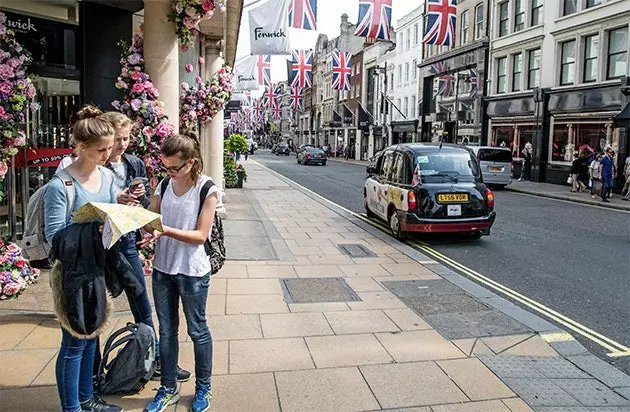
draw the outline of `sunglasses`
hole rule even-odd
[[[168,167],[164,167],[162,168],[165,172],[175,174],[180,172],[188,163],[187,161],[180,166],[176,167],[177,166]]]

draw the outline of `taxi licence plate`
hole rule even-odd
[[[454,194],[438,194],[437,201],[443,203],[468,202],[469,200],[470,195],[467,193],[462,193],[456,194],[458,193]]]

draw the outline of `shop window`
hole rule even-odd
[[[541,49],[540,48],[536,49],[528,51],[528,89],[532,89],[536,88],[540,86],[540,79],[541,57]]]
[[[561,62],[560,85],[574,84],[575,55],[575,40],[572,40],[561,43]]]
[[[476,7],[475,12],[475,39],[480,39],[483,35],[483,30],[484,12],[484,8],[483,4],[480,4]]]
[[[566,121],[554,123],[550,154],[551,161],[560,162],[571,162],[574,157],[574,153],[581,151],[587,146],[591,149],[597,151],[602,151],[610,144],[616,143],[607,141],[608,131],[612,129],[608,122],[602,119],[601,121],[585,122],[570,122]]]
[[[514,21],[514,32],[517,32],[523,30],[525,25],[525,10],[523,6],[523,0],[515,0]]]
[[[507,1],[499,4],[499,37],[507,36],[509,28],[508,26],[509,18],[509,4]]]
[[[512,56],[512,66],[513,70],[512,81],[512,91],[521,91],[521,85],[522,63],[522,55],[523,54],[519,53]]]
[[[594,35],[585,37],[585,45],[584,66],[583,83],[592,82],[596,81],[597,77],[597,72],[599,37],[598,35]]]
[[[491,145],[497,147],[506,147],[511,150],[513,159],[522,157],[522,152],[527,142],[533,143],[534,139],[534,131],[535,129],[533,125],[519,125],[515,126],[511,125],[507,125],[503,126],[493,126],[492,131],[492,138]]]
[[[460,45],[464,45],[468,43],[469,18],[469,11],[467,10],[460,15],[461,22]]]
[[[626,74],[627,68],[627,59],[628,27],[618,29],[609,31],[608,59],[607,66],[607,78],[609,79],[618,78]]]
[[[577,12],[578,4],[578,0],[564,0],[563,11],[563,15],[565,16],[576,13]]]
[[[587,0],[586,3],[586,8],[588,8],[596,6],[602,4],[602,0]]]
[[[531,26],[533,27],[542,24],[543,14],[543,0],[532,0],[531,7]]]
[[[502,57],[497,60],[497,93],[506,93],[506,69],[507,57]]]

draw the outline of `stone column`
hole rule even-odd
[[[224,111],[220,110],[210,122],[201,128],[201,141],[202,157],[204,165],[204,174],[210,176],[218,187],[222,189],[222,201],[217,204],[217,212],[221,214],[226,214],[224,203],[225,197],[223,174],[224,130]],[[208,80],[223,66],[224,62],[221,50],[221,43],[218,41],[207,41],[205,44],[205,79]]]
[[[171,10],[172,0],[145,0],[144,17],[144,55],[146,71],[150,76],[154,86],[159,90],[160,98],[164,103],[166,115],[175,126],[176,133],[179,129],[179,56],[178,41],[173,23],[169,22],[167,16]]]

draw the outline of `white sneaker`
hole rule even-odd
[[[593,200],[594,199],[597,197],[594,195],[591,196]]]

